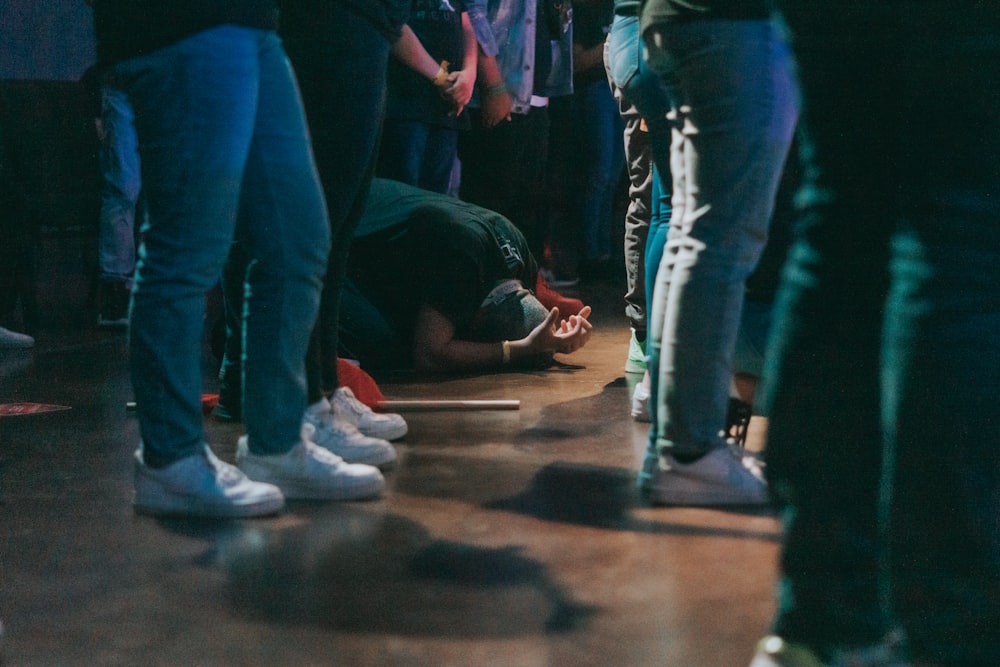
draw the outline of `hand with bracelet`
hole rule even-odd
[[[519,356],[515,351],[519,348],[526,350],[529,355],[552,353],[570,354],[583,347],[589,340],[593,326],[587,319],[591,312],[590,306],[586,306],[576,315],[572,315],[566,319],[559,320],[559,310],[555,306],[550,310],[548,317],[523,339],[509,342],[512,358]]]
[[[504,120],[511,120],[512,100],[502,79],[492,84],[485,86],[481,92],[482,123],[485,127],[494,127]]]

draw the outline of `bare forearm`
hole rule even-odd
[[[440,69],[440,63],[436,62],[425,49],[417,36],[408,25],[404,25],[400,37],[392,46],[391,53],[400,61],[415,71],[432,80],[436,77]]]

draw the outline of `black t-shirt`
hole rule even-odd
[[[342,10],[346,9],[364,18],[391,43],[400,37],[402,25],[406,23],[409,10],[409,0],[280,0],[282,34],[292,34],[298,40],[310,43],[310,51],[321,57],[322,51],[317,49],[317,45],[334,40],[347,40],[351,36],[343,34],[343,26],[338,24],[337,18]]]
[[[386,179],[374,179],[367,202],[366,211],[357,228],[351,250],[349,277],[401,336],[412,339],[417,312],[423,304],[430,305],[449,319],[461,336],[491,289],[501,280],[515,278],[533,290],[537,276],[538,267],[521,232],[508,220],[496,212],[447,196]]]
[[[449,116],[452,106],[440,96],[436,87],[422,75],[393,57],[389,64],[387,79],[387,105],[386,118],[400,120],[415,120],[450,127],[462,127],[464,122]],[[462,68],[464,57],[464,36],[462,28],[462,13],[466,11],[464,0],[413,0],[407,24],[414,32],[427,52],[438,62],[448,60],[450,72]]]
[[[224,24],[231,24],[263,29],[276,30],[278,25],[278,10],[276,0],[95,0],[93,7],[98,60],[103,65],[151,52],[204,30]]]
[[[645,30],[649,25],[696,20],[756,20],[767,19],[771,13],[771,0],[643,0],[642,19],[642,29]]]

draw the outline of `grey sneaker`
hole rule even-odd
[[[287,453],[275,455],[258,455],[249,451],[247,436],[239,438],[236,456],[237,464],[251,479],[276,485],[289,499],[340,500],[351,500],[369,498],[379,495],[385,487],[384,479],[378,468],[369,465],[348,463],[338,456],[312,442],[313,426],[303,423],[302,439]]]
[[[383,467],[391,466],[397,458],[396,449],[387,440],[366,436],[350,421],[334,410],[330,402],[325,399],[307,408],[303,422],[312,426],[314,430],[312,441],[350,463],[361,463]]]
[[[143,461],[141,450],[135,452],[135,486],[134,509],[139,514],[234,518],[270,515],[279,512],[285,503],[280,490],[273,485],[255,482],[249,479],[237,468],[218,459],[206,445],[202,452],[184,458],[160,469],[149,468]]]
[[[642,481],[641,492],[652,504],[703,506],[736,505],[765,505],[769,503],[767,487],[760,464],[756,458],[734,447],[723,446],[712,450],[697,460],[687,464],[679,462],[668,454],[660,454],[658,469]]]
[[[408,432],[408,426],[401,415],[393,413],[377,413],[356,398],[351,389],[347,387],[339,387],[333,394],[331,404],[335,415],[353,424],[363,435],[388,441],[402,438]]]
[[[749,667],[909,667],[911,663],[902,657],[902,638],[894,633],[890,633],[887,637],[877,644],[863,647],[836,649],[828,662],[824,662],[811,650],[805,646],[788,642],[777,636],[769,636],[761,639]]]

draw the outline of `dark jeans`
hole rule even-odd
[[[456,129],[415,120],[398,120],[388,119],[384,123],[377,170],[380,177],[396,180],[431,191],[446,194],[449,189],[452,172],[457,156],[458,133]]]
[[[332,243],[322,290],[319,315],[305,358],[308,400],[310,404],[321,399],[324,389],[333,390],[340,384],[337,375],[338,325],[351,238],[363,210],[374,169],[384,105],[385,75],[390,44],[385,37],[367,20],[340,3],[330,3],[328,9],[318,14],[308,10],[309,3],[286,3],[282,10],[282,39],[297,76],[309,126],[314,156],[329,214]],[[233,386],[233,360],[239,360],[239,339],[228,334],[220,393],[226,394],[227,387]],[[238,259],[227,267],[227,274],[240,275]],[[227,319],[238,315],[227,308]],[[350,35],[351,39],[337,39],[336,35]]]
[[[544,256],[544,246],[548,238],[548,226],[546,220],[546,181],[549,135],[549,109],[532,107],[528,114],[513,113],[511,121],[502,122],[493,128],[482,127],[480,110],[470,109],[472,128],[460,137],[459,152],[462,165],[461,199],[503,214],[526,236],[532,254],[540,258]]]
[[[764,393],[770,409],[767,473],[776,498],[782,503],[785,528],[777,633],[818,648],[873,641],[897,620],[907,629],[915,660],[952,665],[1000,665],[1000,478],[996,394],[1000,379],[1000,7],[995,3],[795,0],[784,3],[804,95],[802,156],[807,180],[799,195],[800,215],[775,314]]]

